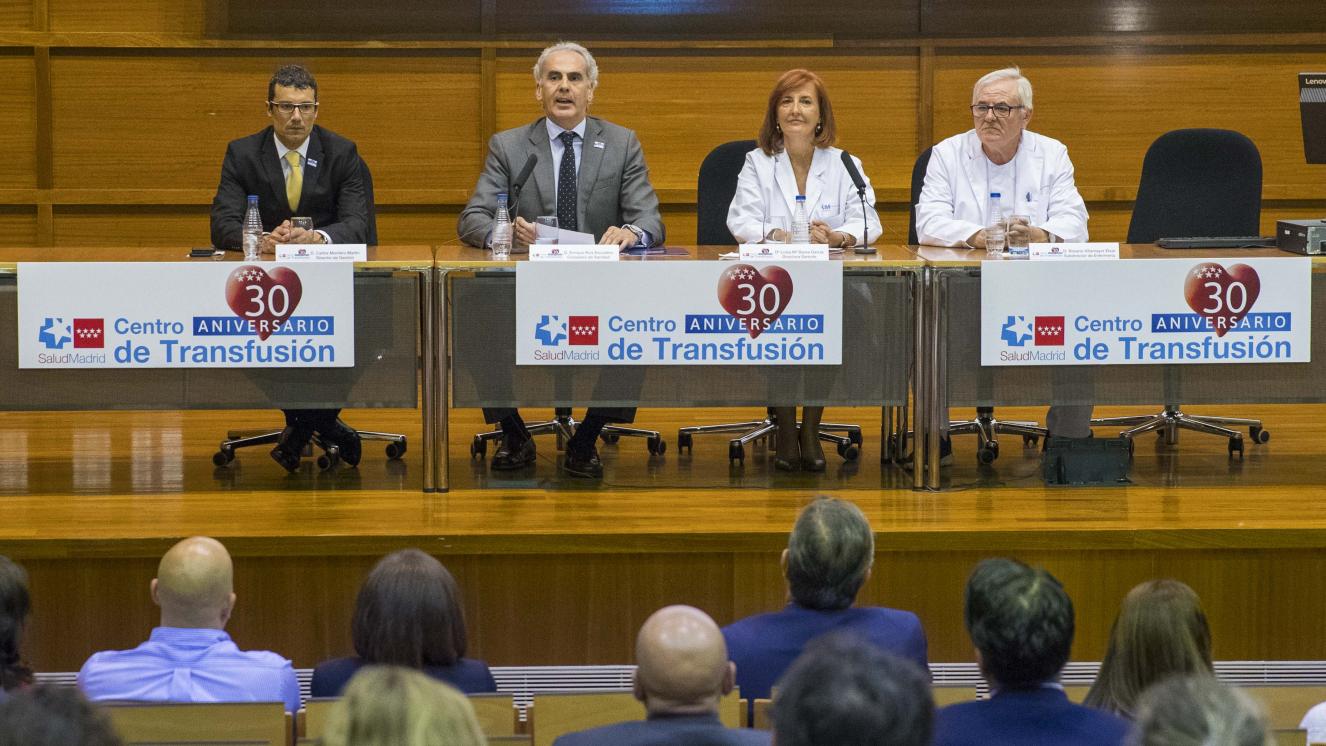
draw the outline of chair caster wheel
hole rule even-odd
[[[326,452],[318,457],[316,462],[319,469],[323,471],[329,471],[335,468],[340,462],[339,450],[334,446],[327,449]]]
[[[863,443],[863,438],[859,430],[850,430],[847,434],[849,441],[856,446],[861,446]]]
[[[234,461],[234,452],[230,449],[220,449],[213,455],[212,460],[214,466],[221,467],[227,466]]]
[[[1229,438],[1228,451],[1230,458],[1233,458],[1236,452],[1241,460],[1244,454],[1244,444],[1241,436],[1236,438]]]
[[[400,460],[407,451],[407,441],[401,441],[399,442],[391,442],[386,446],[385,451],[386,455],[389,460]]]
[[[997,443],[991,442],[977,449],[977,462],[981,465],[988,465],[993,463],[998,458],[999,452]]]
[[[472,459],[482,460],[485,456],[486,452],[486,441],[478,436],[475,436],[470,445],[470,454]]]
[[[652,437],[647,440],[648,451],[652,455],[662,455],[666,450],[666,442],[660,437]]]
[[[745,454],[743,446],[738,443],[733,443],[729,445],[729,461],[730,465],[741,464],[739,465],[744,465],[744,460]]]
[[[1039,442],[1039,436],[1033,435],[1023,435],[1023,445],[1024,449],[1028,449],[1035,448]]]
[[[600,436],[604,443],[610,445],[616,445],[620,439],[620,436],[616,434],[606,433],[602,433]]]
[[[837,450],[839,455],[846,461],[855,461],[859,456],[859,448],[854,444],[849,442],[838,445]]]
[[[1264,444],[1270,440],[1270,432],[1261,427],[1250,427],[1249,431],[1251,442],[1258,444]]]
[[[678,453],[693,453],[693,438],[691,434],[687,433],[679,432],[677,436],[677,445]]]

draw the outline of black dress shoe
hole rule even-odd
[[[536,451],[535,444],[532,438],[527,438],[517,443],[514,447],[510,445],[510,439],[504,439],[501,445],[494,454],[491,463],[491,469],[497,471],[506,471],[519,469],[534,463],[536,459]]]
[[[296,471],[300,468],[301,454],[311,435],[302,428],[294,426],[287,426],[282,432],[277,444],[270,453],[271,457],[290,473]]]
[[[579,477],[597,479],[603,476],[603,466],[596,449],[592,446],[587,449],[567,449],[563,462],[563,468],[568,474]]]
[[[320,433],[323,439],[328,443],[337,447],[340,459],[351,467],[357,466],[361,459],[362,453],[362,444],[358,433],[338,418],[332,425]]]

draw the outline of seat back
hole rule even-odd
[[[913,246],[919,243],[916,227],[916,208],[923,185],[929,162],[932,152],[932,148],[926,148],[916,159],[911,176],[910,191],[909,222],[908,243]]]
[[[367,163],[360,157],[361,176],[363,183],[367,209],[366,216],[366,243],[370,246],[376,246],[378,242],[374,193],[371,171]]]
[[[476,718],[484,735],[490,737],[514,736],[516,732],[517,713],[512,695],[508,693],[493,693],[489,694],[471,694],[466,696],[475,712]],[[317,740],[325,735],[328,714],[339,698],[313,698],[305,702],[304,726],[301,736],[310,740]]]
[[[526,712],[532,732],[534,746],[550,746],[556,738],[564,734],[625,721],[645,719],[644,705],[633,697],[632,692],[548,692],[534,694],[532,707]],[[740,694],[735,690],[723,698],[720,704],[719,719],[727,728],[740,727]]]
[[[105,707],[114,728],[127,746],[139,744],[170,744],[178,746],[233,744],[244,744],[254,746],[287,746],[293,738],[292,720],[285,711],[283,703],[247,703],[107,703]]]
[[[724,143],[714,148],[704,159],[699,170],[697,185],[697,244],[702,245],[736,245],[737,241],[728,230],[726,223],[728,211],[735,194],[739,174],[744,164],[746,154],[756,147],[756,140],[741,140]]]
[[[1218,129],[1183,129],[1164,133],[1152,144],[1145,155],[1135,204],[1127,236],[1128,243],[1151,243],[1162,237],[1201,236],[1250,236],[1259,234],[1262,181],[1262,164],[1257,147],[1249,138],[1237,132]]]

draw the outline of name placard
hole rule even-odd
[[[309,261],[314,262],[342,262],[367,261],[367,244],[282,244],[276,246],[276,261],[283,262]]]
[[[1062,259],[1085,260],[1116,260],[1120,258],[1120,243],[1098,242],[1086,243],[1029,243],[1030,254],[1029,258],[1033,260],[1053,260]]]
[[[829,246],[825,244],[792,244],[770,243],[758,243],[754,244],[741,244],[739,248],[739,255],[742,260],[755,261],[765,260],[772,261],[827,261],[829,257]]]
[[[616,244],[532,244],[529,248],[529,260],[534,261],[617,261],[621,252]]]

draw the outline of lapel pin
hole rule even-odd
[[[311,167],[318,167],[318,162],[314,159],[308,158],[305,163]]]
[[[601,141],[594,141],[592,146],[598,149],[605,149],[605,144]]]

